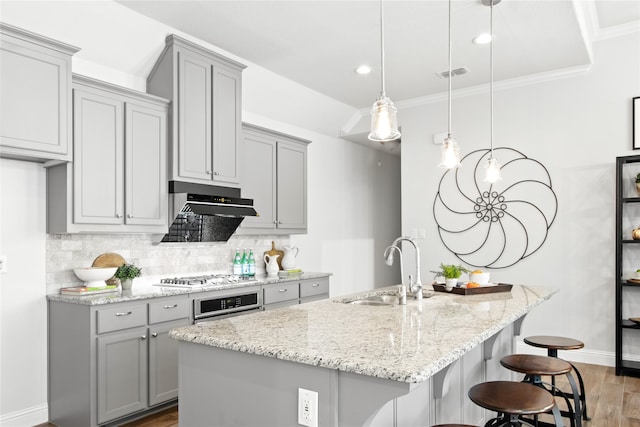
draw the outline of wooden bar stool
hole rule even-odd
[[[571,427],[582,427],[581,410],[581,401],[575,381],[571,373],[572,367],[569,363],[561,359],[543,356],[524,354],[517,354],[503,357],[500,361],[502,366],[513,371],[525,374],[524,381],[545,389],[555,396],[554,391],[564,398],[567,405],[567,411],[560,411],[561,415],[569,417],[571,422]],[[542,381],[542,376],[550,376],[553,378],[558,375],[566,375],[571,386],[573,405],[571,403],[568,395],[557,388],[554,384],[546,383]]]
[[[529,345],[540,348],[547,348],[547,356],[557,358],[558,356],[558,350],[574,350],[584,348],[584,343],[576,339],[557,336],[531,336],[524,339],[524,342]],[[572,364],[569,362],[577,376],[580,390],[580,396],[582,411],[582,419],[586,420],[590,420],[587,414],[586,396],[583,378],[582,377],[578,369]],[[555,386],[554,382],[551,383]]]
[[[530,425],[528,421],[521,419],[525,416],[532,416],[552,412],[556,427],[562,427],[563,425],[560,412],[553,396],[548,391],[528,383],[505,381],[495,381],[477,384],[468,391],[469,398],[477,405],[489,410],[497,412],[498,416],[488,421],[484,427],[508,426],[513,427],[520,426],[524,423]]]

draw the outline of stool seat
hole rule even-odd
[[[572,350],[584,348],[584,342],[570,338],[555,336],[531,336],[524,339],[525,343],[535,347],[559,350]]]
[[[571,365],[567,362],[561,359],[544,356],[524,354],[517,354],[505,356],[500,360],[502,366],[513,371],[530,375],[563,375],[569,373],[572,369]]]
[[[543,389],[527,383],[504,381],[493,381],[478,384],[471,387],[468,393],[469,398],[476,404],[484,408],[501,413],[506,413],[514,415],[534,415],[549,412],[555,407],[555,401],[552,395],[547,391]]]

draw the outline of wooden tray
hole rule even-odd
[[[503,292],[510,292],[513,284],[500,283],[494,286],[482,286],[474,288],[456,287],[453,288],[452,291],[447,291],[444,284],[433,283],[432,285],[435,291],[461,295],[472,295],[492,293]]]
[[[627,281],[628,283],[638,285],[636,284],[640,284],[640,279],[632,278],[628,278]]]

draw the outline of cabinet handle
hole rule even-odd
[[[177,308],[178,306],[178,304],[173,304],[175,305],[166,305],[162,307],[165,309],[170,309]]]
[[[117,312],[115,315],[116,317],[127,316],[132,314],[132,312],[130,311],[128,312]]]
[[[280,289],[279,292],[284,293],[282,292],[286,292],[289,290],[287,289]]]
[[[152,337],[155,338],[156,338],[158,334],[156,333],[152,333]]]
[[[314,287],[315,288],[320,286],[319,283],[315,283],[311,285],[313,286],[311,287]]]
[[[142,335],[141,338],[141,340],[146,340],[147,336],[146,335]]]
[[[128,214],[127,217],[128,218],[133,218],[133,215],[132,214]]]
[[[276,220],[273,221],[274,224],[278,224],[278,221]]]
[[[118,213],[116,215],[117,218],[122,218],[122,214]]]
[[[220,175],[220,173],[218,172],[214,172],[215,177],[216,176]]]
[[[206,174],[211,175],[211,171],[209,169],[208,171],[207,169]]]

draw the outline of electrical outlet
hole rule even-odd
[[[0,255],[0,274],[3,273],[7,273],[8,269],[7,264],[7,256],[5,255]]]
[[[310,427],[318,427],[318,392],[307,390],[299,387],[298,392],[298,421],[299,425]]]

